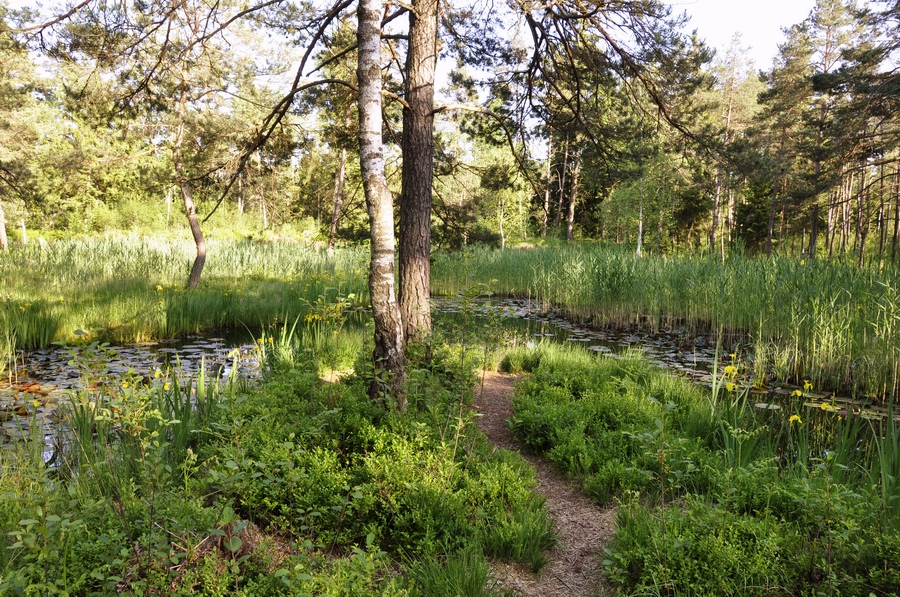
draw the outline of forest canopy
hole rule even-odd
[[[656,254],[685,249],[724,252],[733,249],[815,255],[853,254],[855,259],[897,258],[900,219],[897,117],[898,3],[819,0],[807,19],[789,28],[772,65],[748,65],[740,37],[718,57],[690,33],[690,21],[656,1],[606,3],[593,9],[576,2],[549,6],[442,4],[438,12],[431,226],[436,244],[453,249],[469,242],[527,242],[538,237],[587,238],[629,243]],[[120,229],[152,230],[173,225],[172,203],[181,199],[180,179],[187,180],[201,221],[217,209],[240,216],[248,232],[276,234],[283,226],[332,244],[362,240],[368,229],[357,158],[355,5],[279,1],[252,3],[189,1],[174,3],[83,2],[45,11],[3,8],[0,189],[7,235],[15,228],[65,235]],[[382,57],[387,181],[395,198],[400,196],[409,35],[403,6],[387,4],[383,26]]]

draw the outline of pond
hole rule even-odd
[[[880,418],[887,415],[887,407],[878,403],[827,393],[821,393],[776,379],[770,372],[762,379],[754,379],[750,340],[730,333],[720,346],[715,335],[695,335],[682,328],[651,330],[639,325],[614,328],[600,328],[573,322],[540,301],[508,298],[495,300],[475,299],[467,307],[457,298],[440,298],[435,301],[437,309],[447,317],[462,318],[464,309],[469,308],[475,317],[498,322],[507,330],[528,342],[548,341],[579,344],[592,351],[616,358],[637,352],[652,363],[686,377],[699,384],[712,388],[714,372],[718,369],[716,381],[725,392],[726,383],[733,383],[734,392],[745,392],[755,408],[779,411],[788,400],[800,400],[804,407],[845,415],[851,413],[871,418]],[[723,378],[723,371],[734,359],[743,363],[742,372]]]
[[[115,346],[93,342],[77,346],[56,346],[17,355],[15,363],[0,380],[0,443],[25,438],[35,423],[42,427],[47,446],[52,445],[53,413],[58,403],[77,391],[122,383],[122,379],[143,380],[154,385],[188,380],[203,366],[208,373],[229,377],[237,357],[238,377],[250,380],[260,375],[256,344],[249,335],[228,337],[216,336],[191,336],[183,339]],[[459,325],[466,316],[464,310],[482,327],[496,321],[513,341],[531,343],[542,341],[579,344],[589,350],[615,358],[637,351],[651,362],[709,387],[713,386],[713,373],[718,366],[720,382],[724,385],[721,371],[731,360],[730,353],[741,351],[736,341],[726,349],[718,348],[715,337],[692,335],[683,329],[649,331],[638,326],[601,329],[572,322],[541,303],[524,299],[476,300],[465,306],[459,298],[439,298],[434,300],[436,325]],[[805,406],[846,414],[851,412],[865,416],[882,417],[888,412],[883,406],[830,394],[817,393],[771,379],[755,380],[745,372],[730,378],[736,392],[746,391],[750,400],[760,409],[780,409],[786,401],[801,398]],[[752,370],[752,356],[738,354],[747,369]]]
[[[119,385],[123,380],[140,381],[160,385],[185,381],[196,375],[203,366],[205,372],[227,378],[237,362],[239,378],[254,379],[260,375],[255,342],[250,337],[191,336],[182,339],[136,344],[116,345],[94,342],[71,346],[54,346],[25,353],[20,351],[0,382],[0,442],[25,439],[37,423],[43,431],[46,445],[53,445],[53,413],[60,402],[67,400],[74,392]]]

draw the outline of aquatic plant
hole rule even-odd
[[[723,261],[705,256],[640,257],[619,248],[585,244],[500,251],[481,247],[468,248],[463,253],[437,253],[431,275],[434,294],[450,296],[477,283],[488,283],[496,294],[530,298],[579,320],[599,326],[641,325],[647,329],[678,328],[694,334],[718,332],[725,349],[741,343],[745,353],[753,354],[757,378],[763,380],[772,375],[798,384],[805,378],[821,390],[839,390],[852,394],[886,399],[900,391],[900,328],[897,324],[900,307],[900,271],[889,267],[862,267],[839,261],[818,260],[810,261],[788,257],[759,258],[736,256]]]

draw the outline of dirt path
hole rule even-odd
[[[492,564],[493,573],[502,587],[513,590],[524,597],[576,597],[612,595],[613,591],[603,581],[601,570],[603,549],[613,537],[615,512],[613,508],[600,508],[585,495],[577,483],[561,475],[551,463],[539,457],[526,453],[515,439],[506,422],[513,415],[511,404],[514,384],[520,377],[488,373],[482,386],[476,388],[475,409],[483,415],[478,420],[478,425],[491,441],[500,448],[518,451],[535,467],[539,484],[537,490],[545,499],[559,537],[559,544],[550,552],[548,563],[537,576],[522,567],[498,562]]]

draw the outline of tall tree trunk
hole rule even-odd
[[[877,218],[877,228],[879,236],[878,243],[878,254],[879,260],[883,259],[884,247],[886,239],[886,230],[887,208],[885,197],[885,164],[880,165],[879,184],[879,206]]]
[[[894,181],[892,185],[893,191],[894,213],[894,217],[891,247],[891,259],[894,263],[897,258],[898,244],[900,244],[900,169],[894,173]]]
[[[521,193],[517,193],[517,203],[518,217],[520,232],[521,239],[523,243],[528,241],[527,234],[527,228],[525,224],[524,212],[524,208]]]
[[[826,232],[826,236],[825,245],[827,249],[828,258],[831,258],[833,253],[833,248],[835,233],[835,215],[838,193],[835,189],[829,192],[829,199],[827,215]],[[843,184],[843,175],[841,178],[841,184]]]
[[[566,241],[574,241],[574,224],[575,204],[577,196],[577,192],[581,163],[580,152],[576,152],[573,157],[574,161],[570,187],[567,218],[566,235]]]
[[[244,186],[243,182],[246,174],[242,171],[238,175],[238,183],[237,206],[237,210],[239,215],[244,215]]]
[[[502,194],[501,194],[498,205],[498,216],[499,232],[501,239],[501,249],[505,249],[506,242],[505,225],[504,227],[505,215],[505,201]]]
[[[724,175],[722,165],[717,166],[716,182],[713,200],[711,225],[708,242],[708,249],[711,255],[716,249],[717,233],[720,211],[720,207]]]
[[[369,285],[375,329],[373,354],[375,374],[369,389],[371,399],[387,402],[393,399],[401,410],[406,409],[406,397],[403,389],[406,363],[404,334],[400,309],[396,298],[395,285],[394,251],[395,247],[392,199],[386,182],[382,134],[382,78],[380,64],[382,3],[378,0],[360,0],[358,11],[358,58],[359,150],[361,171],[370,225],[371,252],[370,257]]]
[[[811,209],[811,227],[809,247],[809,259],[816,259],[817,253],[817,238],[819,214],[819,205],[814,203]]]
[[[663,200],[659,198],[659,208],[657,224],[656,251],[656,255],[662,255],[664,232],[664,220],[665,212]],[[663,191],[662,184],[656,189],[656,196],[659,197]]]
[[[774,220],[777,207],[778,190],[778,186],[780,182],[780,167],[777,166],[773,183],[773,188],[768,220],[767,231],[766,253],[768,257],[772,255],[773,247]]]
[[[181,192],[185,212],[196,248],[196,256],[191,269],[187,285],[188,288],[196,288],[199,283],[205,263],[207,248],[206,242],[202,232],[192,197],[189,181],[186,176],[184,169],[183,146],[185,123],[184,115],[187,100],[186,93],[182,91],[178,106],[179,122],[173,152],[173,159],[176,182]]]
[[[335,182],[333,196],[333,208],[327,248],[327,255],[329,259],[333,257],[337,231],[337,227],[340,216],[340,212],[342,207],[343,191],[345,180],[347,152],[345,147],[342,147],[338,169],[335,178]]]
[[[3,208],[2,202],[0,202],[0,248],[4,251],[8,251],[8,239],[6,229],[6,225],[5,212]]]
[[[895,159],[894,178],[891,186],[894,204],[894,217],[891,248],[891,258],[892,262],[896,262],[897,257],[898,245],[900,242],[900,153],[899,151]]]
[[[858,225],[857,223],[859,242],[858,263],[860,267],[864,264],[865,246],[869,230],[869,202],[870,194],[867,185],[865,164],[862,164],[858,201]]]
[[[399,238],[400,278],[400,307],[406,340],[424,336],[431,332],[430,291],[430,251],[434,141],[433,136],[434,83],[437,52],[438,0],[412,0],[406,70],[406,103],[403,112],[402,152],[403,156]]]
[[[549,217],[550,199],[551,169],[553,156],[552,134],[548,134],[548,151],[545,176],[546,174],[546,179],[543,202],[543,211],[541,221],[540,238],[546,238]]]
[[[636,256],[641,257],[642,255],[643,229],[643,186],[644,178],[643,180],[643,173],[639,182],[639,207],[638,228],[636,244]]]
[[[260,206],[260,211],[262,219],[262,227],[263,231],[268,230],[268,222],[267,203],[264,188],[260,185],[258,188],[258,195]]]
[[[181,191],[186,217],[187,217],[196,249],[196,256],[192,266],[188,281],[187,288],[195,288],[198,286],[205,263],[207,249],[206,242],[201,230],[198,218],[192,198],[189,184],[183,177],[183,165],[179,161],[176,165],[176,172],[180,180],[179,184]]]
[[[558,236],[561,220],[561,215],[563,210],[566,187],[566,176],[568,168],[569,152],[569,136],[567,132],[565,139],[564,150],[564,158],[559,177],[559,192],[557,208],[554,220],[554,227],[556,230]]]

